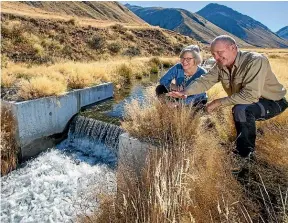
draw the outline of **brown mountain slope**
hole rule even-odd
[[[194,13],[192,19],[191,17],[191,13],[185,10],[180,10],[183,17],[183,21],[181,25],[173,30],[178,31],[184,35],[188,35],[198,40],[209,43],[217,36],[222,35],[229,35],[233,37],[236,41],[239,46],[244,47],[251,47],[251,45],[234,35],[224,30],[217,26],[200,16],[195,13]],[[183,27],[187,27],[185,32],[183,31]]]
[[[200,44],[191,37],[186,37],[175,32],[155,27],[138,26],[138,27],[125,26],[119,23],[115,25],[102,27],[96,27],[89,25],[81,25],[72,20],[32,18],[28,16],[5,13],[1,13],[1,22],[1,52],[3,56],[15,62],[52,63],[61,60],[90,61],[108,57],[121,56],[173,56],[178,55],[182,47],[193,44]],[[202,49],[204,47],[200,43]]]
[[[267,27],[258,21],[246,15],[244,15],[226,6],[214,3],[209,4],[196,13],[203,17],[216,25],[249,43],[255,46],[259,47],[288,48],[288,41],[283,39],[278,36]]]
[[[204,43],[210,43],[216,36],[225,34],[233,36],[237,42],[239,46],[250,47],[251,45],[234,35],[222,29],[200,16],[196,14],[183,9],[168,8],[154,7],[143,7],[126,4],[125,6],[127,7],[137,15],[148,23],[152,25],[159,26],[163,28],[176,31],[184,35],[188,35],[195,39]]]
[[[57,18],[80,17],[89,19],[93,19],[105,21],[111,21],[124,23],[137,24],[145,24],[145,22],[125,7],[120,4],[116,2],[105,2],[89,1],[85,2],[75,1],[54,1],[40,1],[34,1],[18,2],[1,2],[2,12],[16,14],[20,14],[35,17]]]

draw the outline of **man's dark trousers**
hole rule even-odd
[[[284,111],[288,106],[288,104],[285,98],[277,101],[270,100],[262,98],[257,103],[249,104],[239,104],[234,106],[232,111],[237,132],[237,145],[236,149],[238,154],[243,157],[248,156],[250,152],[253,152],[255,147],[256,133],[256,125],[255,121],[266,120],[276,116]]]

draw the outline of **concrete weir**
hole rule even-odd
[[[64,95],[58,97],[54,96],[19,102],[2,101],[3,106],[4,105],[10,106],[16,120],[17,129],[16,130],[16,135],[17,143],[21,150],[22,159],[25,160],[36,155],[50,147],[55,146],[55,138],[50,136],[61,133],[66,129],[67,125],[73,116],[79,112],[82,107],[113,97],[113,83],[107,83],[99,85],[83,89],[79,89],[69,92]]]
[[[146,159],[148,152],[149,149],[153,148],[152,146],[147,143],[141,142],[139,139],[131,137],[128,133],[124,133],[119,136],[119,141],[118,162],[118,172],[122,172],[120,171],[123,170],[127,169],[135,171],[139,176],[141,172],[142,167],[143,168],[144,168]],[[121,177],[123,176],[118,176],[118,181]]]

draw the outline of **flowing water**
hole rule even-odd
[[[119,135],[124,131],[117,126],[80,116],[74,119],[69,129],[68,138],[61,143],[56,147],[40,155],[35,159],[30,161],[23,167],[9,174],[1,179],[1,222],[74,222],[78,215],[88,214],[98,207],[98,196],[102,194],[114,194],[116,191],[115,167],[117,163],[117,154]]]

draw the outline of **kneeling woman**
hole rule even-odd
[[[201,64],[202,60],[200,53],[199,47],[196,45],[193,45],[186,47],[181,51],[180,56],[180,63],[178,63],[169,69],[160,80],[160,85],[157,86],[156,91],[156,96],[160,96],[171,91],[175,90],[177,91],[182,90],[188,86],[192,81],[198,78],[202,75],[205,75],[206,71],[205,69],[199,66]],[[199,107],[203,107],[207,102],[208,98],[206,92],[201,94],[189,96],[185,99],[183,99],[185,104]],[[171,82],[175,79],[175,84]]]

